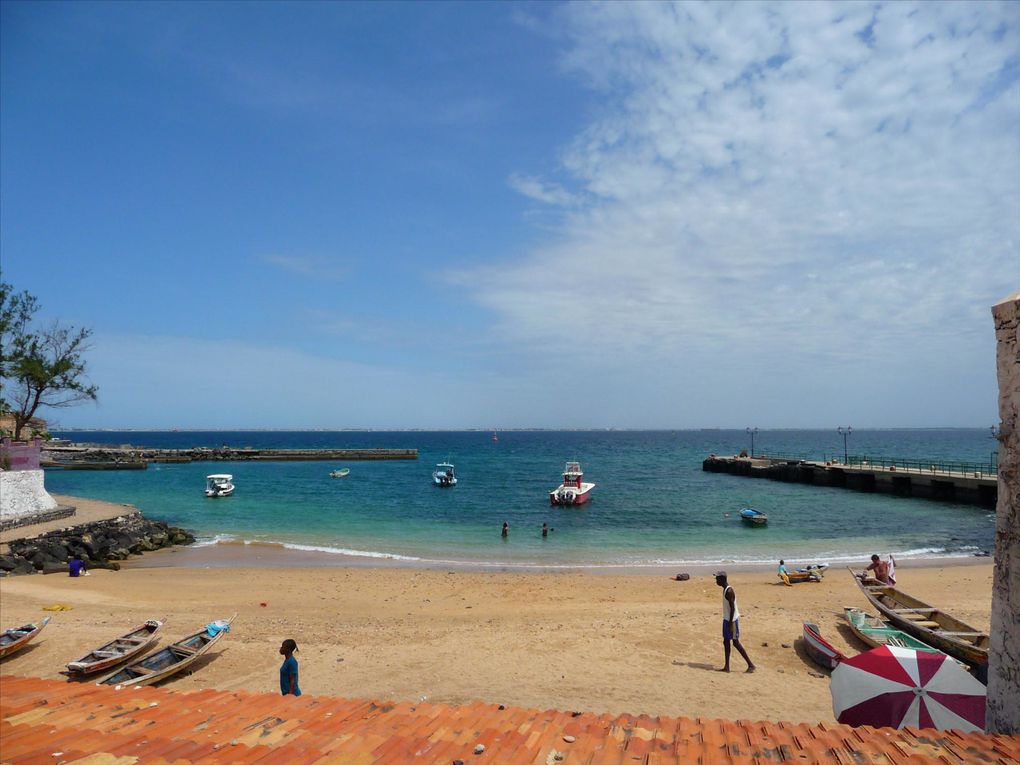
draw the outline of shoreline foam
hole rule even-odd
[[[646,562],[557,562],[464,560],[441,558],[427,558],[305,545],[269,540],[246,540],[234,538],[216,538],[185,547],[170,548],[126,561],[125,568],[162,568],[170,566],[192,568],[242,568],[250,566],[280,568],[324,568],[328,567],[389,568],[478,572],[553,573],[586,573],[604,575],[640,575],[656,576],[683,571],[694,574],[714,572],[720,568],[744,572],[773,571],[779,561],[756,559],[698,559]],[[988,564],[990,557],[965,554],[928,555],[927,550],[912,554],[895,553],[898,568],[923,568]],[[828,563],[832,572],[848,566],[864,566],[868,556],[827,557],[791,559],[795,566]]]

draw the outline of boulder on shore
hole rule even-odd
[[[45,533],[37,537],[13,540],[8,544],[9,555],[0,555],[0,576],[41,572],[52,572],[59,568],[66,570],[68,560],[76,555],[86,562],[87,567],[120,570],[117,561],[124,560],[133,555],[168,547],[193,543],[196,539],[189,531],[161,522],[144,518],[141,514],[133,514]]]

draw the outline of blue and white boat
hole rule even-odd
[[[756,525],[762,526],[766,525],[768,521],[768,517],[766,514],[751,508],[743,508],[740,512],[740,516],[743,521]]]
[[[455,473],[454,465],[448,462],[437,464],[436,469],[433,473],[433,478],[435,485],[442,487],[451,487],[456,486],[457,480]]]

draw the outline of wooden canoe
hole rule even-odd
[[[868,614],[854,607],[844,607],[844,616],[848,625],[855,636],[870,647],[880,647],[886,645],[897,647],[904,647],[931,653],[944,653],[938,649],[931,646],[877,617]]]
[[[133,628],[123,635],[102,645],[78,659],[66,665],[68,673],[74,676],[82,676],[108,670],[117,665],[138,656],[148,650],[158,638],[165,622],[165,620],[149,620]]]
[[[211,649],[222,638],[226,631],[222,630],[210,637],[205,627],[151,654],[98,680],[97,685],[124,685],[137,686],[153,684],[170,677],[186,668]],[[226,623],[232,623],[237,614]]]
[[[927,644],[973,666],[986,665],[988,660],[989,636],[962,621],[895,588],[851,571],[860,589],[882,616],[896,627]]]
[[[0,658],[8,657],[23,648],[37,636],[49,622],[51,617],[45,617],[40,624],[27,624],[21,627],[9,629],[0,634]]]
[[[803,637],[806,653],[815,663],[824,668],[831,670],[847,657],[826,641],[821,635],[819,627],[815,624],[810,622],[803,622]]]

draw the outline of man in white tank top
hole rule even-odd
[[[730,656],[731,650],[730,646],[731,641],[747,663],[747,672],[752,673],[756,669],[739,639],[740,635],[739,628],[739,610],[737,606],[734,588],[728,584],[726,571],[718,571],[716,575],[716,584],[724,589],[723,612],[723,625],[722,629],[723,635],[725,664],[721,671],[730,673]]]

